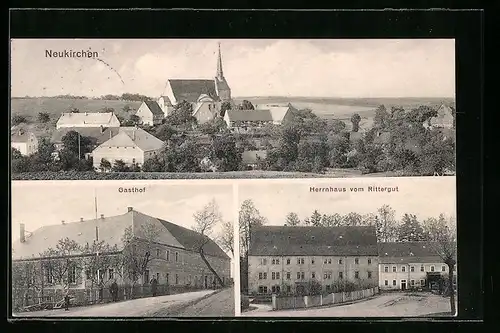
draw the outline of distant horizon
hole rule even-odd
[[[455,100],[457,96],[393,96],[371,97],[358,96],[356,97],[329,96],[297,96],[275,95],[262,95],[258,96],[256,95],[254,96],[233,96],[232,99],[253,98],[292,98],[315,99],[369,99],[373,100],[380,99],[451,99]],[[23,96],[11,96],[12,99],[33,98],[59,98],[59,96],[78,96],[85,97],[89,99],[96,99],[106,95],[121,96],[121,95],[108,94],[104,94],[99,96],[91,96],[71,94],[64,94],[60,95],[51,95],[31,96],[27,95]],[[156,98],[153,96],[143,95],[147,97]],[[131,94],[136,94],[132,93],[128,92]]]

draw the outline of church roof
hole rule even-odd
[[[217,95],[216,93],[215,82],[213,79],[209,80],[205,79],[168,79],[173,94],[178,103],[183,100],[192,103],[196,103],[198,99],[201,94],[205,94],[215,98]]]

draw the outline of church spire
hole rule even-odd
[[[218,52],[217,69],[217,77],[219,80],[223,80],[224,76],[223,75],[222,62],[220,46],[220,41],[218,44]]]

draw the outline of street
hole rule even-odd
[[[257,309],[247,312],[243,312],[241,316],[256,317],[360,317],[397,317],[422,316],[437,313],[441,313],[450,311],[450,307],[449,298],[446,298],[428,293],[411,294],[399,293],[393,293],[378,296],[365,301],[361,301],[347,305],[340,305],[328,307],[321,307],[308,309],[272,311],[270,305],[250,304]]]
[[[183,310],[176,314],[176,316],[181,317],[233,317],[235,314],[235,310],[234,287],[224,290],[187,307]]]
[[[185,305],[198,300],[215,292],[214,290],[204,290],[200,291],[178,294],[144,298],[113,303],[102,304],[84,307],[78,307],[72,308],[68,311],[61,309],[40,311],[26,312],[13,314],[14,317],[156,317],[160,311],[165,316],[169,315],[170,309],[173,312]]]

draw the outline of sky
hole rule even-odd
[[[431,217],[437,217],[442,213],[449,217],[456,217],[456,177],[392,177],[390,178],[344,178],[329,180],[303,180],[292,182],[275,181],[254,182],[239,186],[238,199],[240,203],[247,199],[251,199],[262,215],[268,219],[268,225],[284,225],[286,215],[291,212],[297,213],[300,219],[311,216],[314,210],[318,210],[322,214],[329,214],[338,213],[342,215],[352,212],[361,214],[376,213],[377,209],[386,204],[394,208],[396,219],[400,219],[404,213],[414,214],[421,220]],[[329,187],[346,188],[347,192],[343,193],[323,192],[310,192],[310,187]],[[382,187],[398,187],[399,192],[367,192],[367,186]],[[349,192],[351,187],[365,187],[365,192]]]
[[[65,94],[99,96],[107,94],[138,93],[157,98],[164,92],[166,80],[173,78],[213,78],[216,73],[217,46],[220,41],[225,76],[235,97],[256,96],[319,97],[455,97],[455,45],[453,39],[344,39],[328,40],[286,39],[282,40],[262,39],[217,40],[212,39],[55,39],[13,39],[11,43],[11,96],[51,96]],[[46,50],[60,51],[69,50],[90,50],[99,52],[99,60],[84,58],[46,58]]]
[[[187,181],[170,181],[166,183],[162,181],[155,181],[155,185],[148,181],[86,181],[82,182],[66,181],[12,181],[12,240],[19,239],[19,223],[25,223],[26,230],[32,232],[45,225],[60,224],[63,220],[68,223],[79,221],[82,216],[85,220],[96,218],[94,194],[97,198],[97,215],[112,216],[125,214],[129,206],[144,214],[163,219],[190,229],[195,223],[193,216],[195,212],[201,209],[213,199],[217,202],[224,221],[233,221],[233,189],[231,184],[198,183]],[[128,188],[132,187],[141,188],[147,187],[144,194],[136,193],[118,193],[119,187]],[[213,231],[216,235],[220,230],[220,225]]]

